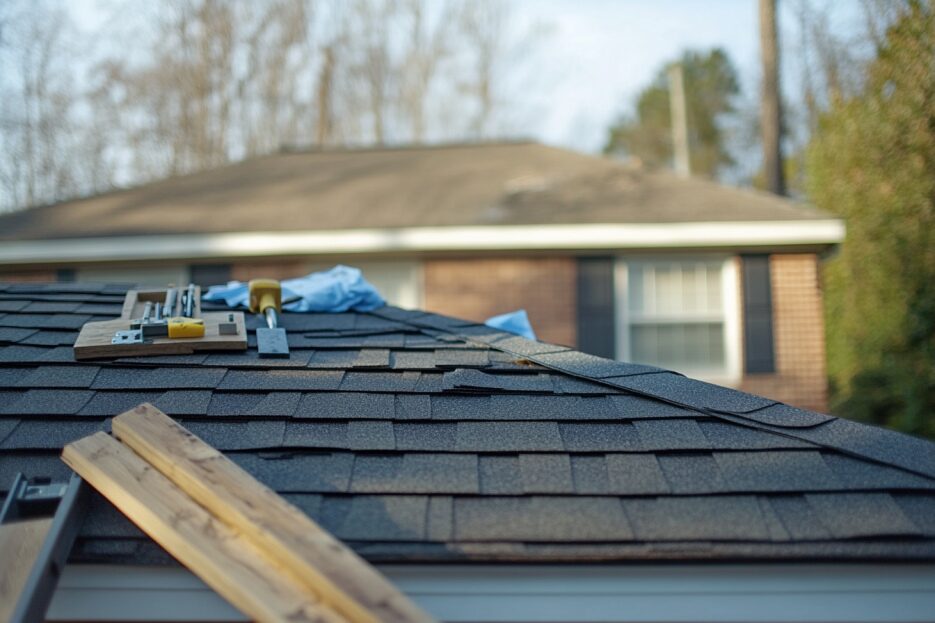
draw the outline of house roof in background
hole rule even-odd
[[[524,225],[778,222],[821,221],[832,217],[802,203],[751,190],[734,188],[699,179],[680,179],[668,173],[643,171],[611,160],[535,143],[514,142],[402,148],[332,150],[282,153],[253,159],[214,170],[173,178],[99,196],[16,212],[0,217],[0,239],[17,241],[96,237],[399,228]]]
[[[57,458],[64,443],[109,427],[109,417],[148,401],[215,446],[371,561],[720,560],[935,560],[935,445],[923,440],[780,404],[771,400],[689,379],[676,373],[589,356],[562,346],[534,342],[466,321],[389,307],[367,314],[282,314],[292,350],[289,360],[259,359],[253,341],[248,352],[74,362],[71,347],[83,323],[118,316],[126,287],[82,284],[0,285],[0,487],[8,486],[16,472],[64,478],[68,468]],[[96,497],[72,557],[78,562],[164,562],[167,556],[107,503]]]

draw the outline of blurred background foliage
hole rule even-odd
[[[732,166],[734,160],[728,149],[724,128],[720,120],[736,111],[736,97],[741,93],[737,72],[727,54],[720,48],[706,51],[685,51],[680,58],[660,69],[653,82],[637,95],[634,113],[621,119],[610,128],[604,152],[611,155],[625,154],[637,158],[645,165],[656,168],[669,165],[673,157],[673,147],[671,138],[669,68],[677,62],[682,67],[689,135],[691,170],[697,174],[714,178],[721,169]]]
[[[821,115],[806,157],[808,195],[817,206],[846,218],[848,236],[838,256],[827,263],[825,274],[826,325],[834,412],[906,431],[935,437],[935,13],[931,2],[908,3],[883,36],[874,59],[867,65],[865,82],[854,94],[835,94],[828,110]]]

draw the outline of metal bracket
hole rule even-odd
[[[30,623],[43,621],[77,534],[88,505],[88,488],[78,474],[73,474],[67,485],[47,481],[30,483],[19,473],[0,513],[0,523],[33,516],[50,514],[38,512],[40,507],[56,503],[52,523],[16,604],[9,619],[10,623]]]
[[[130,329],[132,330],[117,331],[112,339],[112,344],[116,345],[139,344],[143,343],[143,332],[139,329]]]

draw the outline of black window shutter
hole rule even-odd
[[[190,277],[191,282],[206,289],[208,286],[225,284],[230,280],[231,268],[231,264],[194,264],[189,267]]]
[[[577,260],[577,345],[579,350],[591,354],[608,358],[614,358],[616,348],[614,308],[614,260],[610,257],[582,257]]]
[[[768,255],[742,255],[744,349],[745,371],[752,374],[775,372],[775,366],[772,312],[771,284]]]

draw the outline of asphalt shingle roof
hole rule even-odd
[[[370,560],[711,560],[762,559],[935,560],[935,445],[919,439],[808,411],[656,369],[600,359],[557,345],[538,343],[456,319],[392,308],[364,314],[283,315],[293,352],[288,360],[259,360],[254,345],[246,352],[74,362],[70,346],[81,323],[119,312],[125,287],[82,284],[0,284],[0,493],[18,472],[61,479],[69,472],[58,457],[64,443],[109,428],[109,418],[142,402],[153,403],[280,493]],[[104,501],[96,497],[72,557],[86,562],[165,561],[165,554]]]
[[[768,194],[721,185],[698,178],[682,179],[668,173],[647,171],[602,158],[534,143],[490,143],[423,147],[335,150],[274,154],[216,169],[86,198],[0,216],[0,240],[33,240],[142,235],[378,228],[567,224],[789,221],[807,222],[831,217],[802,203]],[[330,331],[345,328],[328,320],[296,319],[292,329]],[[74,289],[65,294],[97,295],[109,292]],[[25,287],[7,290],[19,294],[42,294]],[[217,206],[224,205],[224,218],[217,218]],[[84,303],[75,299],[34,299]]]

